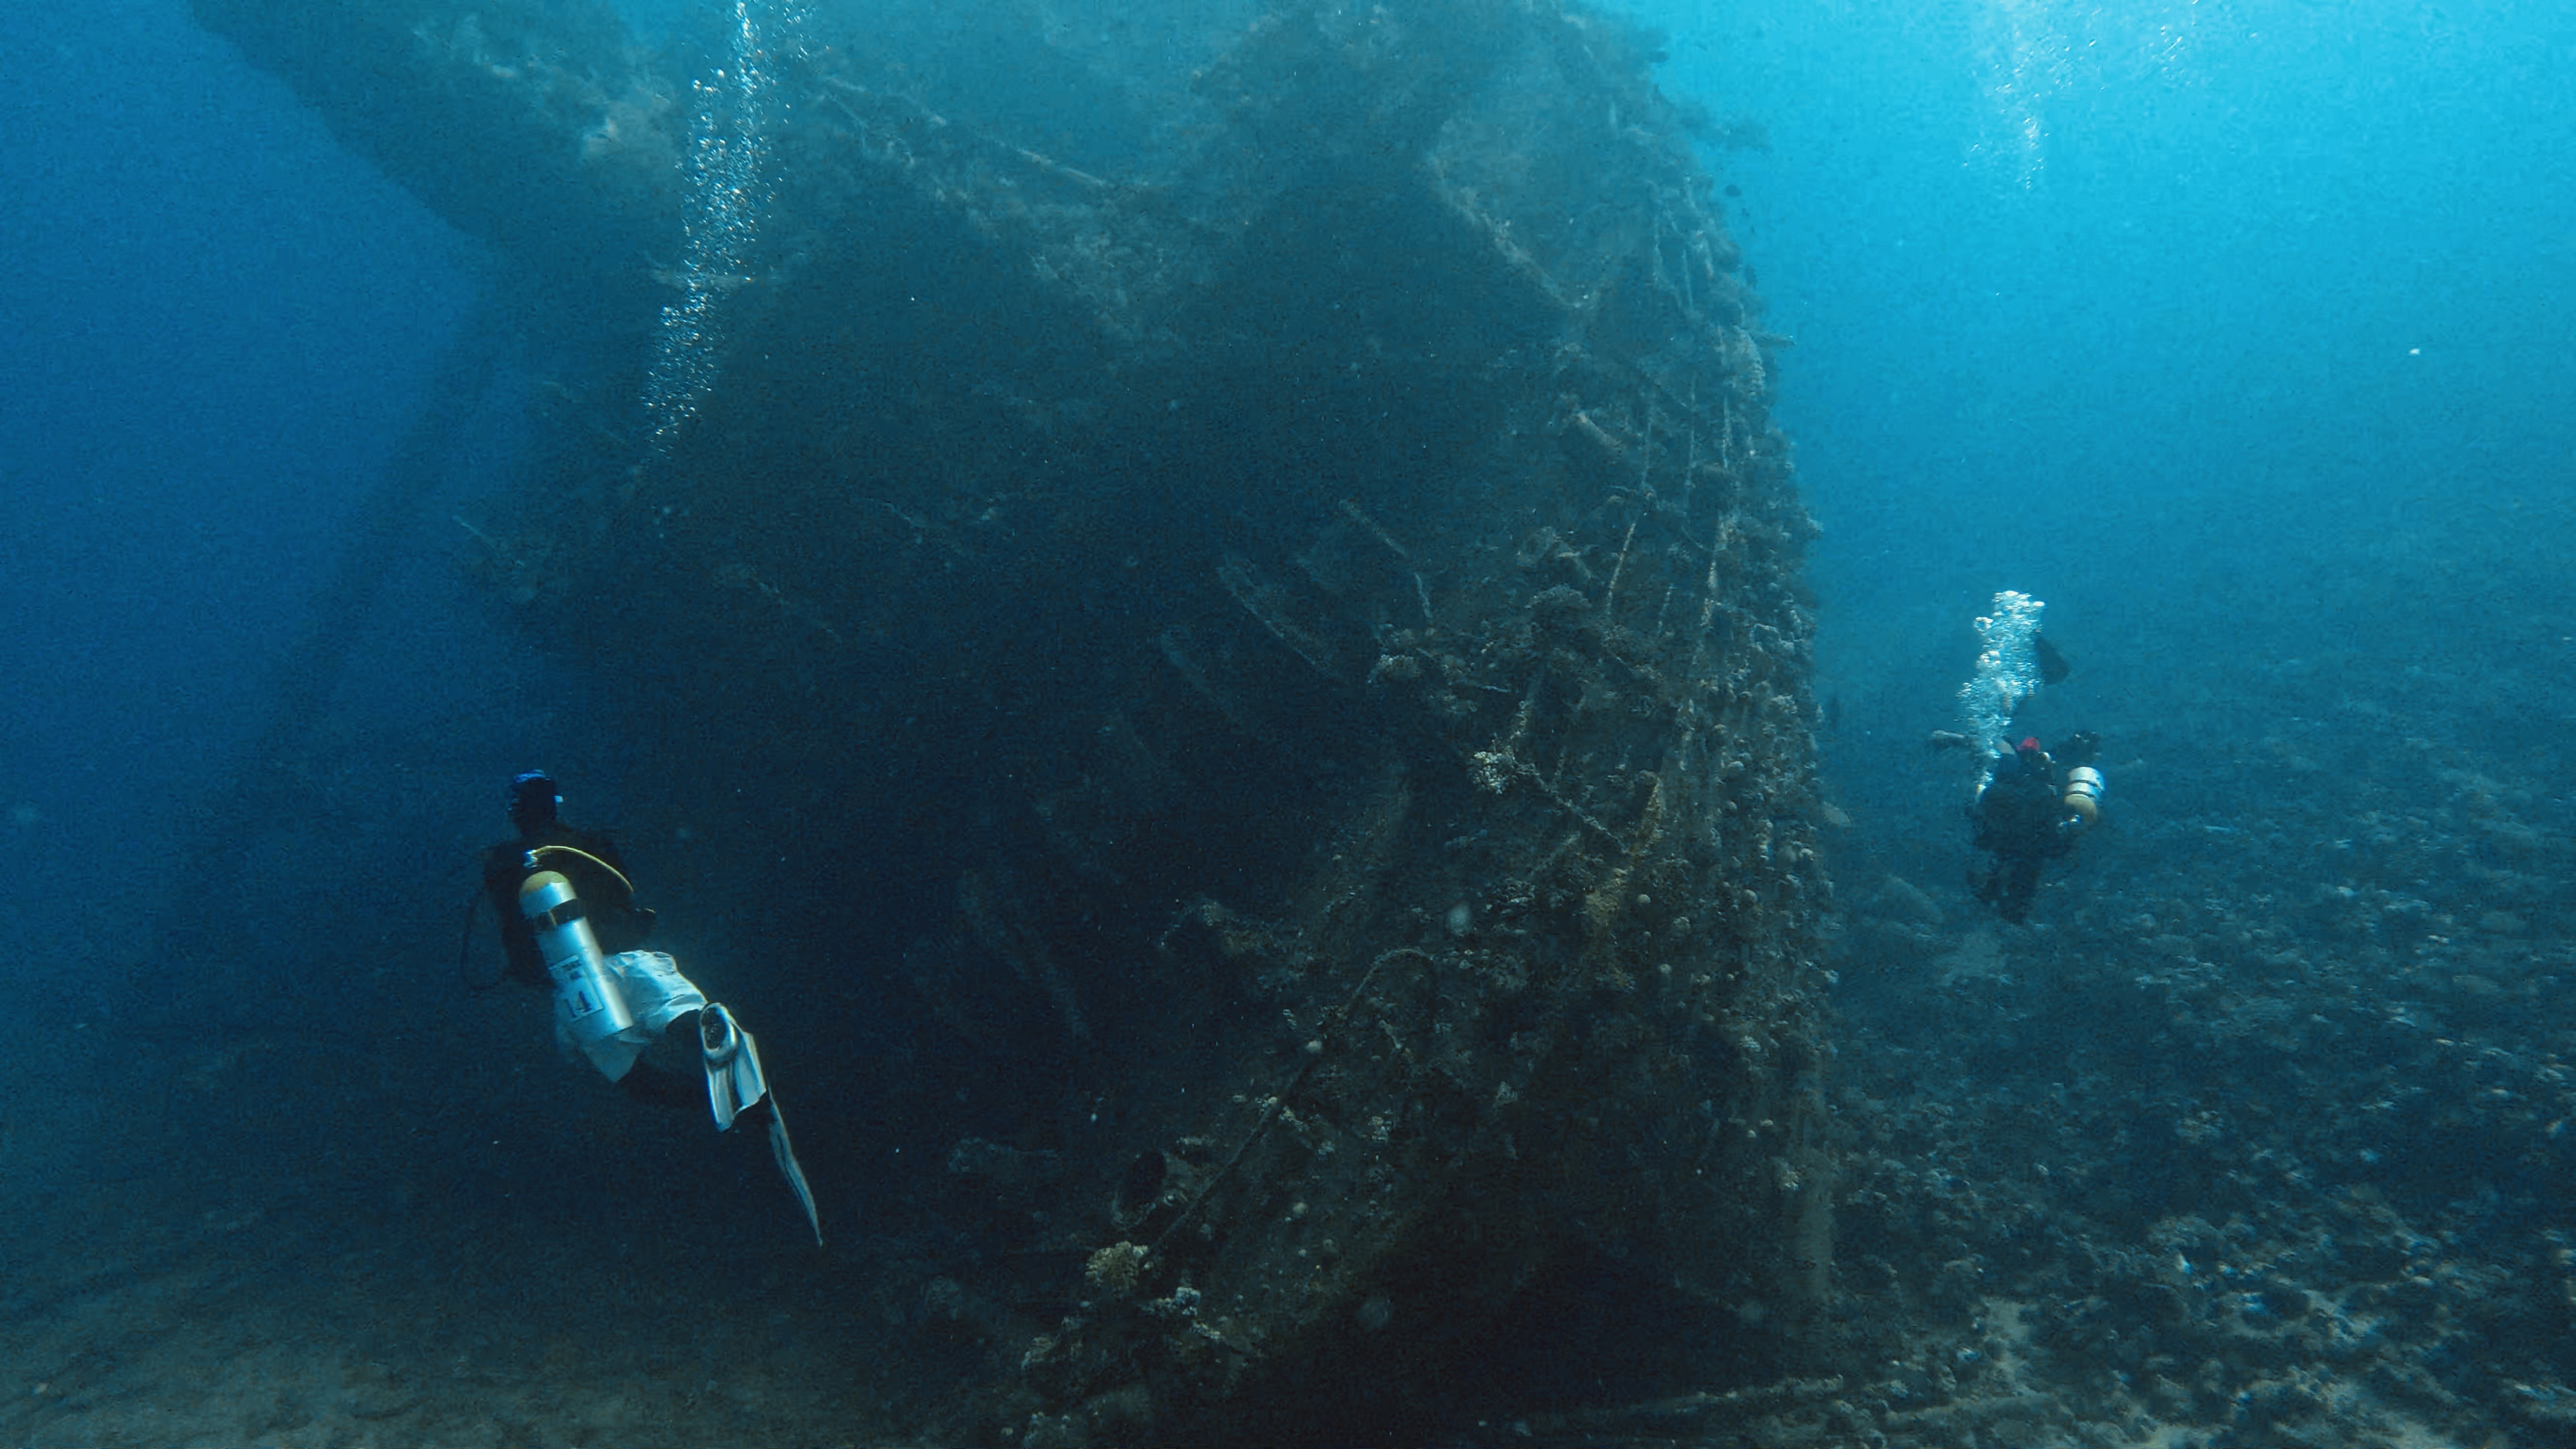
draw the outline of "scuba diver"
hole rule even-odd
[[[641,950],[655,913],[639,904],[615,844],[604,834],[579,830],[560,820],[557,783],[542,770],[514,776],[505,795],[516,838],[484,852],[481,899],[489,899],[498,918],[507,978],[552,991],[555,1040],[567,1056],[582,1056],[632,1096],[669,1105],[694,1105],[699,1096],[693,1074],[642,1060],[679,1018],[696,1015],[696,1065],[702,1069],[706,1099],[720,1132],[744,1120],[765,1123],[774,1156],[822,1245],[817,1208],[764,1075],[754,1038],[683,975],[668,954]]]
[[[507,787],[507,811],[518,838],[486,849],[482,864],[483,891],[498,921],[507,978],[540,990],[553,987],[535,925],[520,908],[522,886],[543,869],[561,874],[581,906],[600,951],[613,956],[640,949],[654,924],[655,912],[640,905],[620,854],[607,833],[583,831],[560,820],[558,786],[544,771],[529,771],[516,776]],[[694,1106],[697,1084],[639,1059],[612,1079],[632,1096],[669,1105]]]
[[[1969,883],[1975,896],[2015,925],[2025,921],[2046,862],[2071,854],[2079,837],[2097,821],[2104,779],[2097,766],[2098,737],[2089,732],[2073,735],[2052,754],[2033,735],[2008,744],[2013,714],[2044,686],[2061,682],[2071,670],[2065,656],[2039,632],[2044,603],[2015,591],[1996,593],[1990,614],[1974,620],[1983,645],[1973,673],[1959,694],[1965,731],[1935,731],[1929,741],[1934,748],[1977,749],[1985,761],[1968,814],[1974,827],[1972,846],[1992,858],[1970,868]]]
[[[1995,906],[2004,920],[2017,924],[2025,921],[2046,861],[2071,854],[2080,835],[2097,821],[2104,778],[2093,763],[2098,755],[2098,737],[2088,732],[2072,736],[2053,752],[2042,749],[2037,737],[2024,737],[2011,752],[1993,756],[1969,812],[1974,826],[1973,849],[1990,853],[1991,860],[1970,869],[1970,886],[1977,899]]]

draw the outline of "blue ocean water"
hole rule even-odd
[[[54,986],[110,996],[133,984],[151,913],[191,806],[233,772],[293,640],[312,628],[315,590],[345,547],[354,516],[419,407],[429,369],[471,302],[470,258],[460,241],[334,143],[288,96],[191,24],[179,4],[12,9],[0,42],[30,73],[8,103],[5,388],[0,414],[8,629],[6,746],[15,956]],[[365,720],[460,718],[485,668],[449,630],[395,627],[361,667]],[[387,582],[389,613],[448,607],[433,571]],[[380,758],[322,789],[365,788],[379,811],[392,762]],[[427,670],[448,684],[443,700],[414,693]]]
[[[1813,505],[1832,533],[1814,563],[1832,655],[1875,681],[1945,664],[1922,629],[1955,628],[1997,587],[2021,587],[2055,604],[2060,633],[2103,630],[2116,658],[2171,651],[2173,663],[2143,671],[2171,680],[2250,654],[2301,655],[2343,635],[2440,610],[2466,630],[2499,602],[2470,586],[2448,600],[2372,592],[2366,560],[2518,509],[2551,509],[2570,457],[2561,363],[2570,105],[2544,78],[2576,42],[2568,17],[2549,5],[2330,7],[2183,4],[1743,7],[1648,12],[1673,35],[1667,85],[1763,123],[1772,144],[1721,161],[1778,330],[1799,337],[1785,402]]]
[[[2174,1297],[2314,1303],[2309,1322],[2431,1310],[2338,1287],[2563,1272],[2570,1165],[2552,1085],[2566,1041],[2571,729],[2576,729],[2576,164],[2576,13],[2546,3],[1778,3],[1640,7],[1666,41],[1660,83],[1716,122],[1706,157],[1778,335],[1779,411],[1823,535],[1811,549],[1828,794],[1850,821],[1835,868],[1850,921],[1836,964],[1855,1065],[1901,1136],[1970,1097],[2153,1140],[2054,1209],[2026,1192],[2053,1139],[1916,1140],[1920,1178],[2012,1159],[2010,1221],[2184,1266]],[[566,1214],[597,1210],[574,1182],[608,1109],[556,1108],[541,1042],[492,1067],[449,987],[472,850],[499,830],[498,784],[530,763],[562,771],[586,815],[652,831],[666,876],[685,872],[684,822],[656,815],[655,766],[585,728],[586,682],[563,654],[497,620],[468,571],[476,503],[510,475],[534,378],[502,368],[392,520],[370,513],[425,407],[498,262],[347,153],[290,94],[163,0],[0,12],[0,53],[14,58],[0,184],[0,927],[44,1043],[7,1112],[12,1340],[25,1348],[0,1435],[49,1444],[150,1432],[99,1407],[182,1371],[255,1363],[256,1394],[294,1399],[301,1357],[261,1356],[298,1301],[244,1268],[220,1291],[166,1286],[190,1264],[260,1263],[255,1237],[307,1271],[371,1251],[280,1224],[294,1213],[381,1241],[420,1303],[471,1235],[405,1242],[442,1186],[558,1195]],[[2005,588],[2036,595],[2075,670],[2029,705],[2032,730],[2104,734],[2112,823],[2042,895],[2035,936],[1996,935],[1965,894],[1964,762],[1929,750],[1976,652],[1970,622]],[[2305,1148],[2288,1187],[2450,1242],[2378,1273],[2328,1264],[2211,1279],[2229,1224],[2192,1151],[2226,1135]],[[713,1251],[752,1284],[727,1312],[822,1313],[754,1249],[677,1247],[766,1163],[636,1143],[612,1177],[661,1236],[626,1253]],[[826,1420],[761,1418],[763,1393],[814,1414],[878,1412],[749,1378],[736,1348],[679,1332],[657,1350],[756,1437],[789,1439]],[[1845,1282],[1875,1253],[1932,1340],[1990,1358],[2002,1288],[1954,1302],[1860,1211]],[[2552,1434],[2547,1363],[2446,1382],[2461,1423]],[[240,1133],[273,1073],[300,1114],[222,1187],[175,1141]],[[464,1394],[396,1356],[398,1336],[329,1362],[330,1393]],[[162,1419],[176,1440],[293,1430],[292,1406]],[[527,1305],[483,1284],[426,1336],[462,1343]],[[484,1070],[526,1073],[527,1113],[449,1109]],[[173,960],[160,949],[171,916],[215,917],[220,958]],[[513,1369],[577,1359],[541,1326],[489,1350]],[[147,1249],[94,1242],[100,1212],[172,1224]],[[1977,1244],[2039,1292],[2119,1297]],[[2425,1076],[2463,1041],[2496,1054],[2489,1078]],[[2429,1421],[2439,1400],[2354,1372],[2369,1393]],[[180,1341],[166,1323],[228,1311],[243,1335]],[[315,680],[304,642],[333,627],[354,644]],[[355,539],[389,525],[382,567],[346,577]],[[2168,1419],[2221,1433],[2233,1387]],[[2563,1315],[2494,1319],[2497,1338],[2564,1332]],[[349,1082],[347,1115],[313,1115],[314,1080]],[[2272,1128],[2202,1116],[2274,1097]],[[352,1290],[322,1316],[354,1323],[374,1300]],[[841,1264],[833,1291],[865,1301],[864,1270]],[[302,687],[314,704],[282,726],[276,701]],[[2423,1355],[2492,1349],[2465,1329]],[[2247,1228],[2290,1255],[2299,1226]],[[2294,1111],[2350,1087],[2349,1111]]]

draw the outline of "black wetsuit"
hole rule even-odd
[[[2083,827],[2083,817],[2065,804],[2068,770],[2091,763],[2097,749],[2093,735],[2081,734],[2064,743],[2055,757],[2034,747],[1994,760],[1987,783],[1970,812],[1975,828],[1973,848],[1992,853],[1993,861],[1971,870],[1971,887],[1978,898],[1996,906],[2005,920],[2020,924],[2026,917],[2046,862],[2070,854]]]

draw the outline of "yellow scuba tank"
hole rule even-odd
[[[2098,820],[2100,798],[2105,785],[2104,776],[2092,766],[2077,766],[2067,772],[2062,801],[2063,806],[2082,822],[2082,827],[2089,827]]]

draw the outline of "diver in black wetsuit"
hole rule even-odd
[[[1972,845],[1992,858],[1970,868],[1970,886],[1978,899],[1995,906],[2006,922],[2024,922],[2047,861],[2071,854],[2080,835],[2097,820],[2103,777],[2095,765],[2099,738],[2090,732],[2073,735],[2054,752],[2043,750],[2035,736],[2023,739],[2012,753],[1994,756],[1969,812],[1975,829]]]

